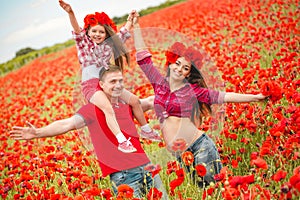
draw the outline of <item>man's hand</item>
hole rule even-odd
[[[29,140],[38,137],[36,131],[36,129],[31,123],[27,122],[25,123],[30,127],[24,127],[14,126],[13,129],[8,133],[10,133],[10,137],[16,140]]]

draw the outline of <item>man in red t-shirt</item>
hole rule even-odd
[[[151,163],[140,144],[139,137],[133,119],[131,107],[118,98],[121,94],[124,87],[123,82],[123,76],[119,67],[115,66],[110,66],[109,70],[101,70],[99,76],[99,85],[110,100],[113,106],[116,116],[116,118],[123,133],[131,142],[137,150],[136,152],[128,154],[118,150],[118,142],[116,138],[110,130],[105,119],[104,113],[94,105],[90,103],[81,107],[74,116],[66,119],[56,121],[42,128],[36,128],[28,122],[29,127],[19,127],[15,126],[11,132],[10,130],[11,137],[17,140],[29,140],[35,138],[39,138],[50,137],[62,134],[72,130],[78,129],[87,126],[89,130],[91,138],[103,176],[105,177],[109,174],[114,192],[117,193],[117,187],[122,184],[128,184],[134,191],[134,196],[140,198],[144,196],[151,187],[155,187],[163,192],[163,199],[167,198],[166,194],[159,176],[157,174],[153,179],[150,173],[143,168]]]

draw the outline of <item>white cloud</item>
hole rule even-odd
[[[37,0],[33,1],[30,5],[30,7],[35,8],[39,7],[47,2],[49,0]]]
[[[38,20],[37,20],[23,29],[15,31],[11,33],[5,38],[4,39],[4,44],[6,45],[10,45],[21,42],[22,41],[27,41],[33,38],[40,37],[44,38],[46,41],[48,35],[55,32],[59,29],[64,29],[68,30],[67,22],[68,18],[66,17],[61,17],[59,18],[55,18],[43,23],[38,23]]]
[[[6,61],[14,56],[17,51],[25,47],[30,47],[38,49],[46,46],[50,46],[57,43],[64,42],[72,37],[71,32],[72,28],[67,14],[59,7],[58,0],[32,0],[28,1],[18,0],[8,1],[4,5],[0,7],[2,17],[0,21],[1,27],[5,27],[0,33],[0,63]],[[158,5],[166,0],[128,0],[124,1],[118,0],[67,0],[65,1],[71,4],[76,14],[79,25],[82,26],[85,15],[97,11],[105,11],[110,17],[126,15],[133,9],[139,10],[154,4]]]

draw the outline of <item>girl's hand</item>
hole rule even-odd
[[[30,123],[28,122],[26,122],[29,127],[24,127],[14,126],[12,131],[11,129],[10,133],[10,137],[11,137],[16,140],[29,140],[35,138],[37,138],[36,128]]]
[[[73,12],[71,7],[70,4],[65,3],[63,0],[59,0],[59,3],[62,8],[68,13],[69,13]]]

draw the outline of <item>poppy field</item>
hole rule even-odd
[[[173,157],[169,157],[167,161],[157,163],[155,158],[148,170],[153,174],[160,174],[170,198],[178,200],[219,199],[232,200],[239,199],[244,200],[299,199],[300,195],[300,43],[300,2],[296,0],[267,0],[263,1],[237,0],[188,0],[140,18],[140,27],[155,27],[157,31],[151,35],[145,35],[146,42],[152,46],[165,44],[166,35],[162,34],[166,30],[173,30],[167,33],[179,33],[203,49],[214,63],[210,69],[218,72],[222,85],[218,87],[228,92],[249,93],[262,93],[269,96],[268,100],[256,103],[224,104],[224,116],[219,134],[212,134],[218,148],[223,166],[221,173],[215,176],[216,181],[205,188],[199,188],[193,184],[189,176]],[[0,152],[1,156],[0,169],[0,199],[134,199],[131,188],[125,185],[120,186],[118,196],[113,194],[108,178],[103,178],[98,164],[93,154],[85,144],[85,130],[77,130],[56,137],[22,141],[15,141],[8,136],[13,126],[25,126],[27,121],[39,128],[54,121],[72,116],[80,103],[78,78],[80,73],[76,47],[72,46],[61,51],[43,56],[36,59],[17,70],[11,72],[0,78],[1,118]],[[154,94],[152,88],[136,65],[134,52],[131,52],[131,64],[125,70],[125,86],[141,98]],[[147,153],[163,151],[164,144],[141,140]],[[164,54],[158,50],[152,49],[155,60],[164,72]],[[154,112],[148,111],[145,115],[150,124],[160,130]],[[161,199],[161,193],[157,190],[150,190],[145,199]],[[188,167],[193,161],[193,155],[184,152],[182,159]],[[200,179],[205,173],[205,168],[199,164],[195,169]],[[209,133],[211,125],[207,122],[200,127]],[[132,46],[132,39],[127,46]]]

